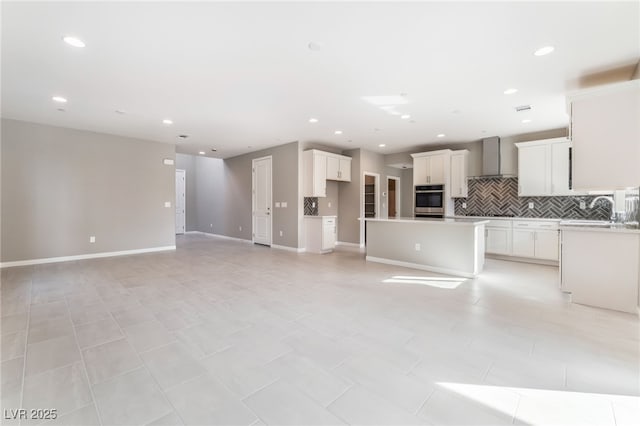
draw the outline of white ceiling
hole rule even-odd
[[[196,153],[201,150],[222,158],[292,141],[313,141],[346,148],[361,147],[384,153],[402,152],[427,143],[466,142],[494,135],[504,136],[567,126],[564,96],[584,75],[637,62],[640,55],[639,2],[604,2],[530,3],[512,2],[344,3],[76,3],[2,3],[2,117],[6,117],[179,144],[177,152]],[[403,92],[408,103],[395,107],[398,112],[412,115],[413,123],[388,113],[361,99],[365,96],[398,96]],[[66,45],[61,37],[71,34],[83,39],[87,45],[83,50]],[[555,45],[555,52],[542,58],[532,55],[538,47]],[[50,98],[56,94],[69,98],[63,113]],[[513,107],[528,103],[534,107],[529,113],[516,113]],[[502,91],[513,86],[520,91],[507,97]],[[177,142],[177,134],[191,135],[187,142]],[[321,50],[308,49],[309,42],[321,43]],[[173,119],[173,126],[162,125],[163,118]],[[315,117],[320,122],[310,125],[308,118]],[[523,117],[533,121],[523,125]]]

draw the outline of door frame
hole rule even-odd
[[[176,176],[178,173],[182,173],[183,177],[184,187],[184,192],[183,215],[183,222],[182,226],[184,231],[182,234],[186,234],[186,177],[186,169],[175,169]],[[176,198],[174,201],[174,223],[176,220],[177,215],[175,213],[177,205],[177,187],[174,192],[175,192]],[[175,228],[177,228],[178,223],[175,223]],[[178,235],[182,235],[177,233],[176,233]]]
[[[366,180],[366,176],[371,176],[375,178],[374,184],[376,189],[375,202],[375,211],[376,213],[375,218],[380,218],[380,195],[381,191],[380,180],[380,174],[378,173],[364,171],[362,177],[362,182],[360,190],[360,246],[363,247],[365,246],[365,221],[364,204],[365,196],[364,196]]]
[[[396,217],[400,217],[400,211],[401,206],[400,193],[401,178],[397,176],[386,176],[387,180],[387,217],[388,215],[388,206],[389,208],[388,197],[389,192],[388,181],[393,179],[395,182],[395,203]]]
[[[255,245],[255,206],[256,202],[255,183],[255,166],[256,162],[268,159],[271,167],[270,180],[268,184],[270,188],[271,198],[271,205],[269,217],[269,229],[270,227],[269,236],[269,248],[273,243],[273,165],[272,155],[266,156],[252,159],[252,175],[252,204],[251,219],[252,227],[251,232],[252,236],[251,240]]]

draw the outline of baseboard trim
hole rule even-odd
[[[212,237],[237,241],[240,242],[252,244],[253,242],[250,240],[234,237],[232,237],[220,234],[210,233],[199,231],[192,231],[190,232],[196,233],[207,236]]]
[[[305,248],[298,248],[286,246],[272,244],[271,247],[276,249],[288,251],[292,252],[301,253],[306,251]]]
[[[337,240],[336,245],[339,245],[351,247],[355,247],[360,248],[365,246],[357,243],[345,242],[338,241]]]
[[[66,256],[47,258],[34,259],[4,262],[0,263],[0,269],[4,268],[42,264],[53,263],[100,258],[130,255],[149,253],[173,250],[177,250],[175,245],[170,246],[165,246],[140,249],[126,250],[122,251],[104,252],[80,255]]]
[[[411,268],[429,271],[444,274],[464,277],[467,278],[473,278],[476,276],[475,274],[446,268],[435,267],[427,265],[420,264],[400,261],[389,259],[370,256],[366,256],[366,261],[371,261],[371,262],[387,264],[391,265]]]

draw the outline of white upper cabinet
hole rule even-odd
[[[344,181],[351,182],[351,159],[352,158],[335,154],[327,153],[327,167],[326,176],[327,180],[331,180]]]
[[[303,196],[308,197],[326,197],[326,181],[331,180],[344,181],[351,182],[351,158],[340,155],[312,149],[303,152]]]
[[[640,186],[640,79],[585,90],[571,95],[567,97],[571,120],[571,137],[573,144],[573,187],[578,190],[609,190]]]
[[[565,137],[546,140],[521,143],[516,144],[518,151],[518,196],[547,196],[576,194],[569,189],[570,171],[570,156],[571,144]]]
[[[467,183],[468,173],[468,150],[463,150],[459,151],[454,151],[451,153],[450,182],[450,193],[452,198],[467,197],[468,195],[468,187]]]
[[[303,165],[304,169],[303,178],[303,196],[308,197],[326,197],[326,183],[327,161],[326,155],[322,151],[314,150],[303,151]]]
[[[447,184],[450,165],[450,160],[451,150],[440,150],[429,152],[411,154],[414,159],[414,185],[437,184]]]

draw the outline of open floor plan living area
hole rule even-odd
[[[0,425],[134,426],[275,425],[639,425],[640,416],[640,2],[468,2],[446,1],[404,2],[33,2],[1,1],[0,232]]]

